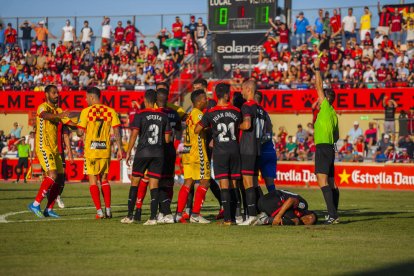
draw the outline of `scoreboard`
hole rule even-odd
[[[275,18],[276,12],[277,0],[208,0],[209,10],[208,21],[209,29],[212,31],[231,31],[254,30],[261,30],[269,28],[269,18]]]

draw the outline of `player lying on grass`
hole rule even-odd
[[[308,210],[308,204],[304,198],[297,194],[282,190],[275,190],[261,197],[258,202],[258,208],[261,213],[254,225],[298,225],[302,224],[307,225],[312,225],[317,223],[317,215],[313,212]]]

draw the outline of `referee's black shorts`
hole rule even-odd
[[[23,167],[27,169],[28,167],[28,157],[20,157],[18,160],[17,168],[21,168]]]
[[[317,144],[316,146],[315,159],[315,174],[324,174],[329,176],[327,177],[334,177],[334,166],[335,154],[334,145],[330,144]]]

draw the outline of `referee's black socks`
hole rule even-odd
[[[333,192],[330,186],[325,186],[321,188],[327,207],[328,213],[330,217],[335,219],[338,217],[337,214],[334,202]]]
[[[136,186],[130,186],[129,196],[128,203],[128,217],[132,217],[136,202],[138,187]]]
[[[338,188],[334,188],[336,189],[332,189],[333,196],[333,200],[334,204],[336,210],[338,211],[339,201],[340,193]]]

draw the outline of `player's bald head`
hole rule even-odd
[[[242,85],[242,93],[243,97],[247,100],[252,100],[256,91],[256,82],[252,80],[246,80]]]

